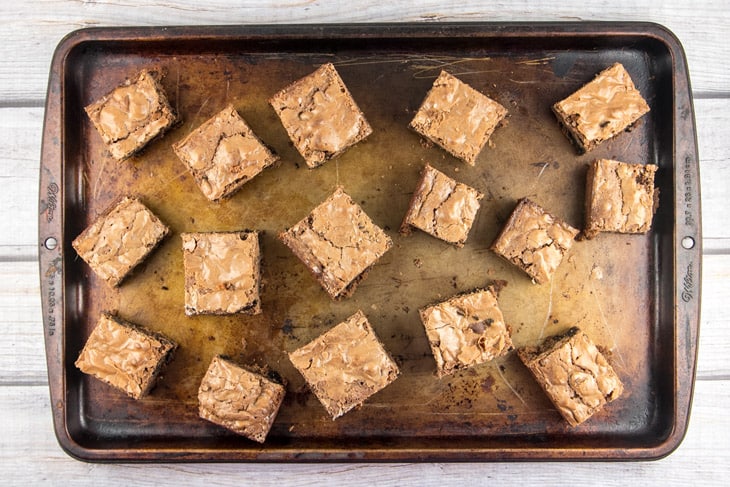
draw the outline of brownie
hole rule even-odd
[[[492,250],[524,271],[538,284],[549,282],[565,254],[571,247],[579,231],[553,216],[531,200],[524,198],[518,203],[498,237],[491,246]]]
[[[279,234],[279,238],[304,264],[318,281],[324,290],[334,299],[349,296],[370,267],[392,247],[392,241],[388,235],[370,219],[366,213],[339,186],[330,197],[318,206],[306,217],[284,232]]]
[[[622,382],[597,346],[577,327],[573,327],[563,334],[548,338],[538,347],[526,347],[518,350],[518,356],[528,368],[560,413],[571,426],[577,426],[588,419],[606,404],[618,398],[623,392]]]
[[[566,133],[582,153],[591,150],[602,142],[611,138],[629,128],[642,116],[649,111],[649,106],[635,87],[630,75],[620,63],[616,63],[598,74],[593,80],[563,100],[556,103],[552,107],[554,112]]]
[[[473,167],[479,154],[496,128],[508,113],[505,107],[443,70],[434,83],[411,122],[409,127]]]
[[[435,237],[460,247],[464,244],[475,219],[483,194],[471,187],[458,182],[427,164],[424,168],[420,180],[411,200],[408,210],[401,226],[401,234],[409,234],[411,227],[416,227]]]
[[[331,62],[321,66],[317,70],[293,83],[273,96],[269,101],[278,115],[292,142],[310,168],[315,168],[359,142],[371,134],[372,129]]]
[[[584,235],[589,239],[601,232],[636,233],[645,233],[650,229],[658,194],[654,188],[654,176],[658,166],[651,164],[633,164],[611,160],[601,159],[593,162],[588,169],[586,196],[586,221]]]
[[[334,420],[364,402],[368,398],[394,381],[400,373],[398,367],[386,351],[362,311],[357,311],[353,316],[288,355],[294,366],[303,376],[309,386]]]
[[[285,395],[285,387],[259,373],[247,369],[221,356],[216,356],[212,360],[206,373],[201,382],[198,393],[199,417],[228,429],[238,434],[260,443],[264,442],[276,417]]]
[[[204,195],[211,201],[217,201],[236,192],[241,186],[278,160],[277,156],[262,143],[231,104],[205,122],[182,140],[173,145],[174,152],[188,168]]]
[[[257,231],[239,231],[235,232],[181,233],[182,238],[185,279],[185,311],[187,315],[210,314],[217,315],[239,313],[251,315],[259,314],[261,310],[259,293],[260,287],[260,256],[259,235]]]
[[[79,255],[92,269],[100,277],[112,286],[118,286],[128,274],[152,252],[170,230],[138,198],[125,197],[108,209],[78,236],[73,240],[72,245]]]
[[[105,313],[99,319],[75,363],[80,370],[124,392],[134,399],[140,399],[149,393],[164,365],[170,361],[178,344],[161,334],[153,332],[137,325]]]
[[[456,296],[444,301],[419,310],[420,317],[425,329],[437,367],[437,376],[442,377],[467,368],[484,363],[506,354],[513,349],[509,328],[505,323],[502,313],[498,305],[494,290],[490,288]]]
[[[128,80],[97,101],[85,107],[86,112],[114,158],[124,160],[140,150],[153,139],[162,134],[177,122],[177,117],[170,105],[160,82],[161,75],[157,71],[142,70],[134,80]]]

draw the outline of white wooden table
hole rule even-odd
[[[724,0],[689,2],[682,0],[616,0],[591,6],[585,1],[565,0],[476,2],[464,0],[382,2],[378,0],[351,2],[307,1],[275,2],[241,1],[151,0],[132,7],[133,2],[47,0],[31,2],[2,2],[0,9],[0,140],[0,205],[7,225],[0,235],[0,323],[5,337],[0,344],[0,483],[16,485],[44,482],[59,484],[157,484],[165,482],[212,485],[254,482],[265,485],[304,485],[366,483],[405,485],[480,484],[518,481],[527,484],[586,484],[623,483],[699,485],[726,481],[730,470],[730,358],[730,321],[725,307],[730,273],[730,222],[724,200],[730,185],[730,71],[727,67],[730,51],[726,27],[730,22],[730,8]],[[700,350],[694,402],[688,434],[676,453],[656,462],[611,463],[407,464],[250,465],[244,464],[92,465],[72,460],[58,446],[53,434],[47,384],[39,290],[37,229],[39,160],[45,92],[51,53],[62,36],[80,27],[106,25],[162,25],[406,21],[479,21],[596,20],[635,20],[659,22],[672,30],[684,45],[688,58],[696,110],[701,166],[704,259]]]

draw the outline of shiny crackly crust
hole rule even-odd
[[[509,328],[498,305],[494,291],[490,288],[453,297],[446,301],[435,304],[419,310],[420,317],[425,329],[437,367],[437,375],[441,377],[477,365],[484,363],[506,354],[513,349]]]
[[[243,185],[279,159],[254,133],[232,105],[229,105],[220,112],[202,124],[182,140],[173,145],[174,152],[187,166],[204,195],[212,202],[230,196]]]
[[[138,198],[124,197],[108,209],[78,236],[72,241],[72,245],[79,255],[92,269],[100,277],[112,286],[118,286],[128,274],[154,250],[170,230]]]
[[[135,79],[126,81],[98,100],[85,107],[86,112],[114,158],[124,160],[140,150],[154,138],[161,135],[179,120],[170,105],[159,80],[162,76],[157,71],[142,70]]]
[[[374,224],[364,211],[339,186],[330,197],[318,206],[306,217],[286,231],[279,234],[279,238],[305,265],[315,277],[326,292],[334,299],[345,297],[352,293],[356,285],[370,267],[392,247],[392,240],[381,228]]]
[[[279,117],[291,140],[310,168],[315,168],[372,134],[372,129],[333,65],[326,63],[310,74],[296,81],[273,96],[269,101]]]
[[[346,320],[307,344],[289,354],[291,362],[303,376],[311,389],[331,416],[335,419],[361,404],[368,398],[394,381],[399,374],[399,368],[385,350],[362,311],[358,311]]]
[[[206,314],[227,314],[240,313],[252,315],[261,313],[260,296],[260,256],[259,236],[257,230],[237,232],[186,233],[181,234],[185,275],[185,311],[187,315]]]
[[[499,235],[492,245],[491,249],[524,271],[538,284],[543,284],[549,281],[579,232],[568,224],[550,214],[529,199],[525,198],[519,202]]]
[[[264,442],[276,417],[285,395],[285,387],[269,379],[258,373],[248,370],[221,356],[216,356],[212,360],[206,373],[201,382],[198,392],[199,413],[200,417],[260,443]]]
[[[147,394],[153,386],[162,367],[171,360],[173,352],[177,347],[176,343],[161,334],[153,332],[108,314],[103,314],[88,339],[75,364],[82,372],[91,375],[124,392],[134,399],[139,399]]]
[[[587,420],[607,403],[616,399],[623,393],[623,385],[620,379],[599,349],[593,343],[579,328],[573,327],[563,334],[549,338],[538,347],[526,347],[518,350],[518,355],[544,390],[559,412],[571,426],[576,426]]]
[[[586,152],[630,127],[642,116],[650,110],[648,105],[636,88],[629,74],[620,63],[616,63],[598,74],[593,80],[566,98],[554,104],[552,108],[565,131],[581,152]]]
[[[443,70],[433,84],[409,126],[456,157],[473,166],[479,154],[496,128],[508,113],[505,107]]]
[[[584,235],[590,239],[600,232],[645,233],[650,229],[657,202],[657,194],[654,187],[654,176],[658,166],[651,164],[632,164],[611,160],[601,159],[595,161],[589,166],[586,190],[586,221]]]
[[[458,182],[427,164],[424,168],[418,185],[413,195],[407,212],[400,230],[401,234],[409,234],[411,226],[421,229],[435,237],[460,247],[464,244],[477,214],[483,194],[470,186]]]

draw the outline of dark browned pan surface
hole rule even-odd
[[[681,47],[669,32],[652,24],[508,24],[102,29],[75,32],[60,44],[51,69],[44,137],[41,182],[41,267],[48,362],[56,431],[62,446],[73,455],[93,461],[356,460],[636,459],[661,457],[677,447],[686,429],[694,373],[699,311],[700,238],[698,168],[688,76]],[[613,350],[612,360],[626,387],[625,395],[578,429],[568,428],[515,355],[438,380],[417,308],[496,281],[503,286],[499,301],[519,347],[578,324],[598,343]],[[652,232],[643,236],[607,235],[575,244],[551,284],[539,286],[487,249],[519,198],[528,196],[578,228],[582,227],[585,165],[597,157],[658,164],[661,201]],[[339,183],[394,240],[394,248],[377,264],[350,299],[333,303],[296,258],[274,237],[328,196]],[[358,409],[332,422],[285,355],[344,319],[361,308],[402,370],[401,378]],[[262,316],[188,317],[184,315],[181,232],[248,229],[263,230],[264,283]],[[276,91],[326,62],[333,62],[375,131],[368,139],[317,170],[307,170],[266,101]],[[259,136],[283,158],[223,203],[209,204],[170,147],[230,102]],[[99,314],[105,310],[167,334],[181,344],[177,355],[149,398],[135,402],[78,372],[72,365]],[[287,380],[288,395],[266,443],[261,447],[197,418],[196,389],[212,356],[220,352],[246,363],[268,364]],[[509,108],[508,125],[497,130],[473,168],[426,144],[406,127],[430,85],[443,68]],[[111,159],[81,108],[144,67],[165,68],[163,84],[184,122],[137,156],[120,164]],[[76,256],[69,242],[113,200],[125,193],[137,194],[171,227],[172,235],[118,290],[109,289]],[[581,157],[560,130],[549,107],[617,60],[625,65],[652,109],[637,127]],[[465,248],[457,249],[417,231],[408,238],[396,234],[422,167],[426,162],[487,194]],[[683,249],[679,243],[685,235],[695,239],[694,249]],[[60,244],[50,251],[43,244],[51,236]]]

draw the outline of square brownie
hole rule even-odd
[[[245,183],[279,159],[262,143],[231,104],[220,112],[205,122],[182,140],[173,145],[174,152],[188,168],[204,195],[212,202],[232,195]]]
[[[103,314],[85,344],[75,364],[80,370],[124,392],[134,399],[140,399],[149,393],[164,365],[170,361],[177,344],[165,336],[108,314]]]
[[[616,63],[598,74],[593,80],[563,100],[556,103],[552,107],[554,112],[566,133],[582,153],[591,150],[602,142],[611,138],[629,128],[642,116],[650,110],[648,105],[636,88],[628,72],[620,63]]]
[[[420,181],[413,195],[407,212],[400,230],[402,234],[409,234],[411,227],[416,227],[435,237],[460,247],[465,243],[484,194],[469,186],[458,182],[427,164],[423,169]]]
[[[618,398],[623,393],[623,385],[620,379],[599,349],[579,328],[573,327],[563,334],[548,338],[538,347],[526,347],[518,350],[518,356],[531,372],[536,380],[544,390],[559,412],[571,426],[577,426],[588,419],[606,404]]]
[[[142,70],[134,80],[128,80],[95,102],[85,107],[86,112],[114,158],[118,160],[124,160],[140,150],[155,137],[161,135],[178,121],[177,117],[170,105],[160,82],[161,76],[157,71]]]
[[[278,115],[292,142],[310,168],[315,168],[359,142],[371,134],[372,129],[331,62],[321,66],[317,70],[293,83],[273,96],[269,101]]]
[[[481,364],[506,354],[513,349],[510,330],[499,307],[494,290],[490,288],[452,297],[448,300],[419,310],[420,317],[425,329],[436,364],[438,378],[473,366]]]
[[[549,282],[565,254],[571,247],[579,231],[550,214],[531,200],[524,198],[518,203],[498,237],[491,246],[492,250],[524,271],[538,284]]]
[[[188,316],[200,314],[213,314],[217,315],[239,313],[251,315],[259,314],[261,310],[259,293],[260,289],[260,255],[259,236],[258,231],[239,231],[235,232],[181,233],[185,278],[185,311]]]
[[[79,255],[92,269],[100,277],[112,286],[118,286],[129,273],[151,253],[169,232],[168,227],[137,198],[125,197],[108,209],[78,236],[72,241],[72,245]]]
[[[368,398],[394,381],[400,373],[398,367],[386,351],[362,311],[358,311],[346,320],[288,355],[294,366],[303,376],[309,386],[334,420],[364,402]]]
[[[496,128],[508,113],[505,107],[443,70],[434,83],[411,122],[410,127],[420,134],[438,145],[454,156],[473,166],[479,154]]]
[[[285,387],[259,373],[248,370],[222,356],[216,356],[212,360],[206,373],[201,382],[198,393],[199,417],[260,443],[264,442],[276,417],[285,395]]]
[[[366,213],[339,186],[330,197],[318,206],[306,217],[284,232],[279,235],[279,239],[300,259],[328,294],[335,299],[349,296],[355,289],[359,281],[363,279],[366,272],[392,247],[392,241],[388,235],[370,219]]]
[[[658,167],[652,164],[633,164],[611,160],[601,159],[595,161],[590,165],[587,176],[586,203],[586,221],[584,233],[589,240],[600,232],[637,233],[645,233],[650,229],[658,195],[654,188],[654,177]]]

